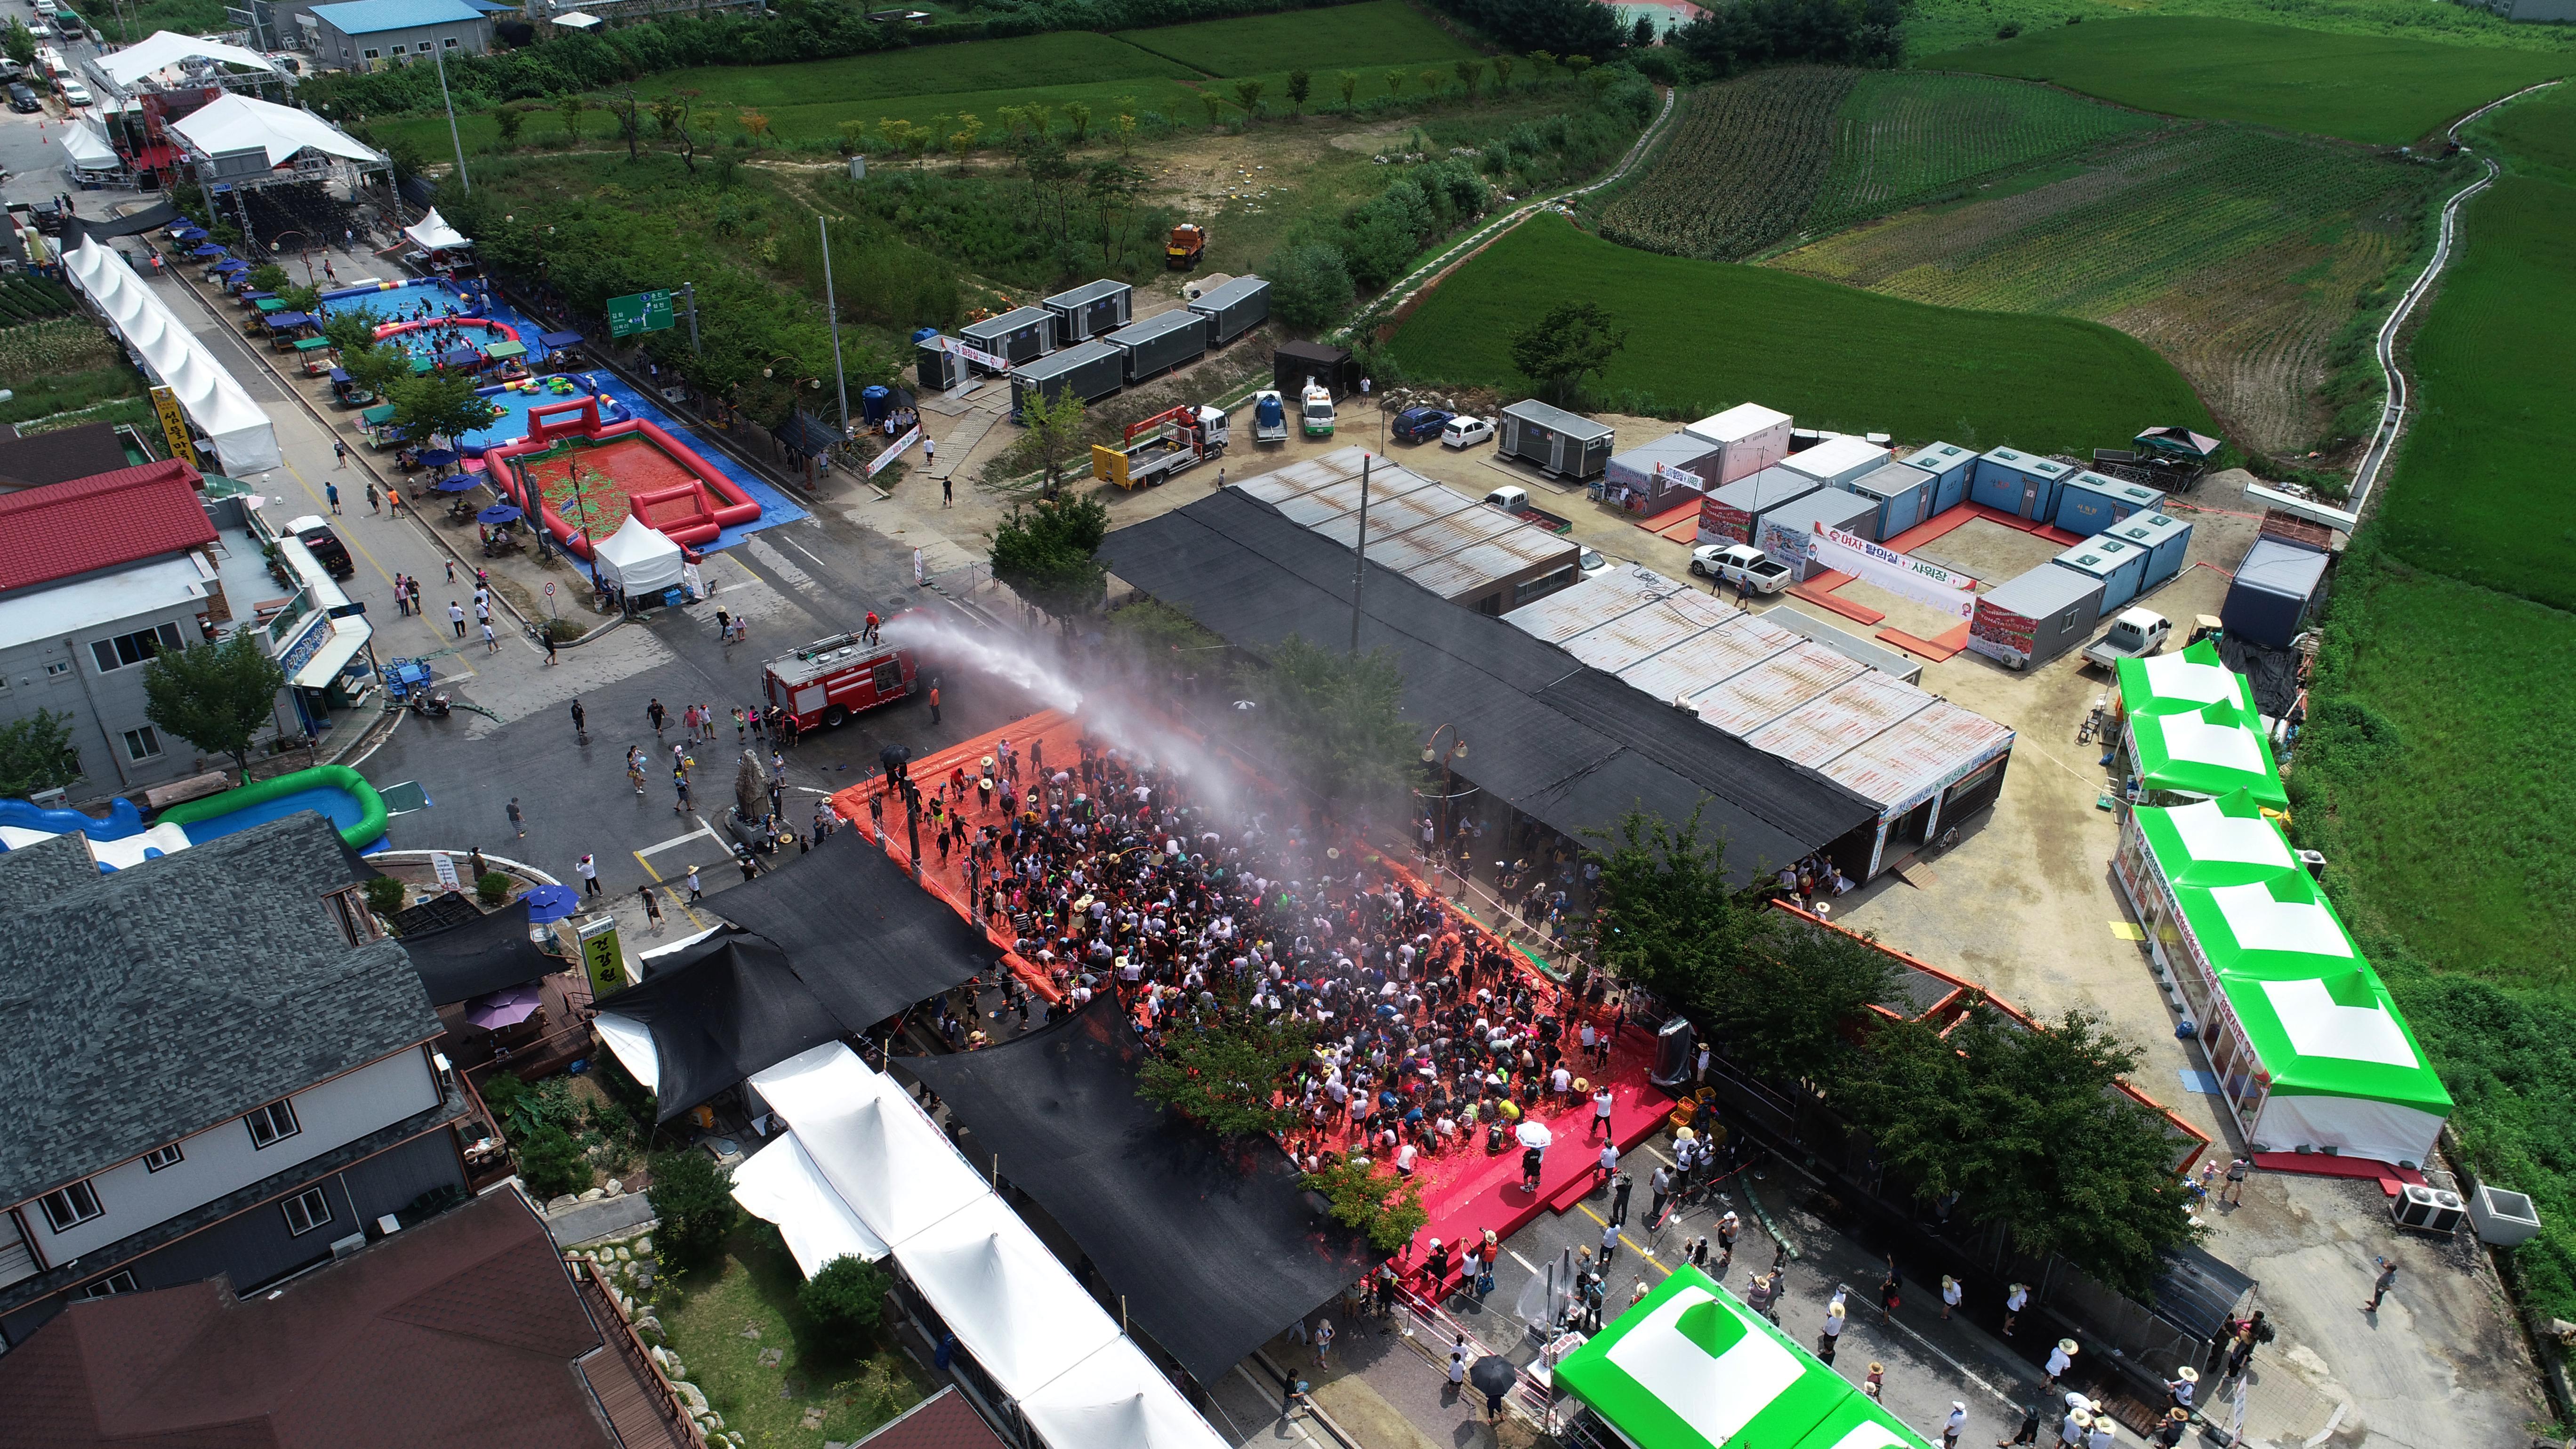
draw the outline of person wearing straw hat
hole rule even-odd
[[[1884,1381],[1885,1369],[1883,1364],[1873,1360],[1870,1365],[1861,1390],[1875,1403],[1883,1400]]]
[[[2191,1410],[2199,1376],[2198,1370],[2189,1366],[2183,1366],[2177,1370],[2177,1376],[2165,1382],[2174,1407],[2187,1412]]]
[[[2061,1426],[2061,1443],[2064,1449],[2082,1449],[2092,1425],[2092,1416],[2088,1410],[2079,1408],[2070,1410]]]
[[[1820,1335],[1817,1356],[1824,1364],[1831,1365],[1835,1360],[1839,1337],[1847,1324],[1846,1289],[1838,1288],[1828,1307]]]
[[[2018,1317],[2027,1305],[2029,1296],[2028,1284],[2017,1281],[2009,1285],[2005,1307],[2006,1314],[2002,1330],[2003,1337],[2011,1337]]]
[[[2054,1384],[2071,1365],[2073,1358],[2080,1350],[2079,1345],[2072,1338],[2060,1338],[2048,1358],[2043,1383]]]
[[[2191,1412],[2178,1407],[2169,1410],[2165,1419],[2155,1430],[2154,1441],[2163,1449],[2176,1449],[2188,1432]]]
[[[2085,1449],[2113,1449],[2116,1439],[2116,1422],[2108,1412],[2098,1412],[2092,1416],[2091,1428],[2085,1443]]]

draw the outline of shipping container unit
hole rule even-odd
[[[2144,570],[2150,556],[2146,550],[2135,548],[2114,537],[2095,537],[2067,548],[2052,561],[2057,565],[2101,581],[2103,588],[2099,609],[2106,615],[2114,614],[2143,590]]]
[[[1932,475],[1935,483],[1924,519],[1935,517],[1966,501],[1977,455],[1962,447],[1944,442],[1935,442],[1917,450],[1902,460],[1908,466],[1918,468]]]
[[[1041,395],[1051,403],[1069,394],[1088,402],[1118,391],[1123,382],[1124,353],[1099,341],[1086,341],[1067,347],[1015,369],[1011,375],[1013,421],[1018,421],[1027,399]]]
[[[1812,541],[1828,528],[1875,538],[1869,529],[1879,507],[1876,501],[1834,488],[1822,488],[1788,505],[1768,512],[1759,525],[1754,542],[1765,554],[1789,567],[1793,581],[1802,581],[1822,569],[1810,557]]]
[[[2192,523],[2174,515],[2153,513],[2133,516],[2105,531],[2108,535],[2148,551],[2150,556],[2141,581],[2141,593],[2152,590],[2179,574],[2188,563],[2187,555],[2193,527]]]
[[[1709,494],[1703,502],[1696,538],[1697,544],[1752,543],[1765,515],[1818,491],[1822,486],[1811,478],[1776,466],[1729,484]]]
[[[1603,475],[1615,445],[1613,429],[1608,425],[1532,399],[1502,408],[1498,425],[1498,452],[1505,458],[1519,458],[1557,476],[1582,482]]]
[[[1153,316],[1108,334],[1099,339],[1122,352],[1125,382],[1133,384],[1148,380],[1203,356],[1207,349],[1207,321],[1195,311],[1176,309]]]
[[[1356,390],[1355,368],[1348,349],[1316,343],[1292,343],[1280,344],[1274,351],[1274,387],[1292,402],[1300,396],[1309,379],[1324,387],[1337,400]]]
[[[984,321],[960,327],[959,336],[972,348],[1003,357],[1014,366],[1056,351],[1056,314],[1042,307],[1021,307]]]
[[[2064,479],[2076,471],[2069,465],[2009,448],[1997,448],[1977,458],[1969,492],[1970,501],[2025,519],[2044,523],[2054,517],[2058,491]]]
[[[1652,514],[1677,508],[1704,495],[1708,489],[1717,485],[1716,470],[1723,461],[1723,447],[1686,432],[1679,432],[1612,456],[1605,465],[1604,482],[1608,489],[1624,490],[1625,496],[1614,492],[1611,497],[1636,512]]]
[[[1872,500],[1877,505],[1867,537],[1882,542],[1928,519],[1936,480],[1933,474],[1905,463],[1890,462],[1841,486],[1857,495]]]
[[[1220,347],[1267,321],[1269,282],[1257,276],[1241,276],[1210,290],[1188,304],[1189,310],[1206,318],[1210,348]]]
[[[1044,299],[1042,307],[1056,318],[1056,344],[1063,348],[1106,334],[1128,324],[1132,319],[1133,288],[1129,284],[1103,279]]]
[[[2104,532],[2125,519],[2138,514],[2161,512],[2166,496],[2157,489],[2080,469],[2062,483],[2053,522],[2057,528],[2088,538]]]
[[[1977,599],[1966,647],[2014,669],[2034,668],[2085,642],[2103,614],[2101,580],[2049,562],[1995,588]]]
[[[2221,619],[2230,634],[2267,647],[2286,648],[2305,627],[2312,613],[2325,597],[2325,576],[2331,561],[2329,555],[2278,539],[2258,538],[2236,571],[2222,607]]]
[[[917,375],[921,388],[927,392],[945,392],[965,381],[966,371],[964,360],[945,346],[949,339],[935,336],[917,344]]]
[[[1712,490],[1773,466],[1789,455],[1792,421],[1790,415],[1750,402],[1686,425],[1684,432],[1717,445],[1723,453],[1706,480]]]
[[[1789,455],[1778,465],[1814,478],[1827,487],[1837,487],[1876,470],[1892,460],[1892,450],[1868,442],[1860,437],[1846,435],[1826,440],[1809,449]]]

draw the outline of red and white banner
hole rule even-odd
[[[971,347],[960,340],[943,336],[939,340],[945,350],[949,351],[980,367],[999,373],[1009,373],[1014,366],[1007,358]]]
[[[916,424],[868,463],[865,470],[866,476],[872,478],[895,461],[909,448],[922,438],[921,428]]]
[[[1822,567],[1849,574],[1865,582],[1967,620],[1975,614],[1975,579],[1890,549],[1868,539],[1825,526],[1811,535],[1810,558]]]

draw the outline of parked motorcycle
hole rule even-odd
[[[445,718],[451,713],[452,703],[449,696],[443,693],[414,692],[409,700],[408,707],[411,713],[420,718]]]

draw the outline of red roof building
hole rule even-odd
[[[214,543],[218,536],[197,495],[200,473],[184,462],[165,460],[0,495],[0,592],[34,587]]]

